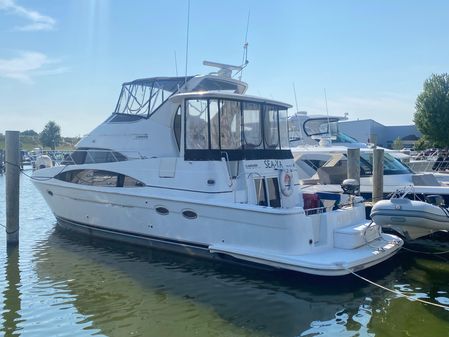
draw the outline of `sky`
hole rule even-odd
[[[86,134],[110,115],[114,108],[123,82],[146,77],[183,75],[187,74],[204,74],[215,70],[201,65],[204,60],[237,65],[242,63],[244,42],[247,35],[249,64],[243,72],[243,80],[249,84],[248,93],[289,103],[294,106],[289,113],[293,114],[297,109],[312,114],[326,114],[326,96],[329,115],[341,115],[348,113],[349,120],[370,118],[386,125],[412,124],[416,98],[422,90],[423,82],[433,73],[449,73],[449,0],[414,1],[394,0],[280,0],[276,1],[260,0],[190,0],[188,51],[186,59],[188,0],[113,0],[0,0],[0,131],[33,129],[39,133],[50,119],[60,125],[63,136],[81,136]]]

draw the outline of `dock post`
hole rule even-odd
[[[360,186],[360,148],[348,148],[347,153],[348,158],[347,173],[347,178],[350,179],[355,179],[359,184]]]
[[[5,131],[5,146],[6,150],[5,156],[6,178],[6,223],[7,245],[17,245],[19,242],[19,187],[20,163],[19,140],[19,131]]]
[[[383,200],[383,177],[384,155],[384,149],[375,148],[373,151],[373,177],[372,181],[373,185],[372,198],[372,202],[373,206],[377,201]]]

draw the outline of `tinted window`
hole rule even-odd
[[[140,187],[145,186],[143,183],[133,178],[117,173],[108,171],[87,169],[88,170],[76,170],[66,171],[59,174],[55,176],[55,180],[56,179],[71,183],[83,185],[106,187]]]
[[[220,116],[220,131],[221,149],[241,149],[241,117],[240,102],[234,101],[224,101],[221,107]]]
[[[174,117],[173,128],[176,141],[178,147],[178,151],[180,149],[180,145],[181,129],[181,106],[179,106]]]
[[[208,119],[207,104],[207,100],[200,99],[198,100],[188,100],[187,103],[186,131],[186,149],[208,149]]]
[[[261,120],[261,105],[257,103],[253,103],[245,102],[243,105],[243,111],[244,129],[243,131],[245,148],[263,148],[262,139]]]
[[[278,125],[278,112],[277,108],[269,105],[268,104],[265,113],[264,133],[265,143],[265,148],[269,149],[273,149],[277,147],[279,142]]]
[[[261,178],[259,178],[254,180],[255,185],[256,195],[257,205],[266,206],[268,206],[266,195],[265,181]]]

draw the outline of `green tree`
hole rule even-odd
[[[436,147],[433,143],[428,140],[427,137],[423,136],[421,138],[417,140],[414,146],[415,150],[417,150],[419,151],[428,149]]]
[[[416,111],[414,115],[414,121],[417,127],[429,142],[433,143],[439,147],[449,147],[449,74],[445,73],[443,74],[432,74],[424,83],[423,90],[418,96],[416,102]]]
[[[49,121],[45,126],[43,131],[41,132],[39,137],[40,139],[41,144],[45,147],[49,147],[53,150],[60,144],[62,137],[61,139],[60,130],[60,126],[58,125],[53,121]]]
[[[399,150],[401,150],[403,148],[403,144],[400,138],[401,137],[397,137],[394,141],[392,145],[392,149]]]

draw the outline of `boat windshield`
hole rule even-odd
[[[410,168],[409,168],[397,159],[390,155],[389,153],[385,152],[384,155],[384,175],[389,175],[406,174],[413,173]],[[361,166],[361,176],[371,176],[373,172],[373,152],[361,152],[360,164]]]
[[[159,78],[141,79],[126,83],[124,83],[114,112],[116,114],[122,114],[135,115],[143,117],[149,116],[157,110],[168,98],[179,90],[183,86],[185,82],[190,80],[192,77],[169,77],[165,78]]]
[[[166,102],[169,97],[178,92],[188,82],[194,77],[175,77],[140,79],[130,82],[124,83],[115,109],[114,114],[129,115],[133,115],[126,117],[115,117],[114,121],[135,119],[151,116],[162,104]],[[190,91],[196,92],[201,91],[216,91],[234,93],[240,93],[245,91],[245,86],[241,83],[225,80],[226,79],[204,77]]]
[[[325,135],[330,135],[334,136],[338,134],[338,124],[339,119],[334,117],[314,118],[308,120],[304,122],[304,126],[303,126],[305,134],[310,137],[312,136]]]
[[[347,143],[352,144],[359,143],[356,139],[344,133],[340,132],[338,132],[336,136],[336,139],[332,142],[337,143]]]
[[[261,159],[266,156],[273,156],[273,151],[284,150],[286,156],[291,158],[291,154],[288,148],[287,111],[285,107],[275,105],[262,102],[253,102],[241,100],[229,99],[206,98],[196,99],[187,99],[185,109],[186,113],[185,150],[186,158],[193,160],[220,159],[224,151],[230,160],[250,159]]]

